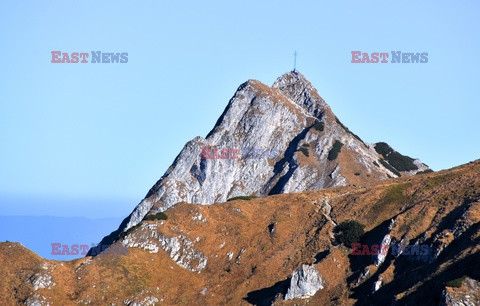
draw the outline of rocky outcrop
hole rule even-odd
[[[153,296],[144,296],[143,297],[144,293],[143,291],[140,297],[134,297],[130,299],[123,300],[123,304],[129,306],[142,306],[155,305],[160,301],[157,297]]]
[[[49,265],[45,263],[44,262],[41,266],[41,272],[36,273],[30,277],[28,281],[30,282],[33,287],[35,291],[39,289],[50,289],[54,286],[56,285],[51,274],[51,270],[56,266],[52,265]]]
[[[448,287],[443,291],[441,299],[440,305],[445,306],[471,306],[480,305],[480,282],[477,281],[468,277],[466,277],[462,282],[462,286],[459,288],[454,288]]]
[[[373,293],[379,290],[382,285],[382,283],[383,281],[381,276],[380,276],[377,281],[375,281],[373,285],[372,292]]]
[[[151,253],[157,253],[161,249],[169,254],[171,258],[177,265],[190,271],[200,273],[206,266],[208,258],[200,251],[196,250],[194,247],[194,243],[187,238],[183,233],[176,236],[169,237],[158,232],[156,223],[150,224],[142,223],[139,229],[125,236],[121,242],[123,246],[141,248],[150,252]]]
[[[324,282],[321,276],[314,265],[302,265],[299,269],[293,272],[288,290],[285,296],[285,300],[289,300],[297,298],[307,298],[313,296],[318,290],[323,289]]]
[[[46,298],[42,295],[35,293],[27,298],[24,303],[25,305],[30,306],[48,306],[51,304],[47,302]]]
[[[357,286],[365,281],[370,275],[370,269],[369,267],[365,267],[363,271],[364,272],[361,272],[356,281],[355,285]]]
[[[388,252],[388,250],[390,246],[391,238],[389,234],[388,234],[384,236],[380,244],[380,246],[385,246],[385,251],[383,252],[379,252],[379,254],[375,256],[374,262],[375,266],[379,266],[380,265],[384,262]]]
[[[52,276],[48,274],[40,273],[42,274],[35,274],[30,280],[35,291],[36,290],[45,288],[49,289],[55,285],[55,283],[52,279]]]

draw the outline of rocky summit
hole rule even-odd
[[[349,185],[366,186],[387,178],[412,175],[430,169],[418,160],[398,153],[385,143],[368,144],[342,124],[309,81],[299,71],[292,71],[280,76],[271,87],[256,80],[250,80],[240,85],[213,128],[205,138],[197,137],[187,143],[166,172],[149,191],[146,196],[114,232],[102,240],[102,244],[109,244],[116,240],[120,234],[139,223],[146,215],[164,211],[180,202],[208,205],[224,201],[237,196],[259,196],[315,190],[323,188]],[[219,152],[226,150],[225,158],[214,158],[212,150]],[[231,158],[232,150],[237,150],[236,158]]]

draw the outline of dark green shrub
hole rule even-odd
[[[307,157],[309,157],[309,154],[308,147],[303,146],[298,150],[300,151]]]
[[[127,230],[128,231],[122,232],[119,236],[119,238],[122,239],[129,234],[135,230],[140,227],[141,223],[141,222],[136,225],[131,227]]]
[[[380,154],[387,160],[389,164],[399,171],[407,171],[416,170],[419,168],[413,163],[414,159],[412,158],[401,154],[392,149],[387,143],[383,142],[375,143],[375,150]]]
[[[401,176],[400,172],[399,172],[393,167],[383,159],[381,159],[379,160],[382,165],[389,170],[398,176]]]
[[[338,140],[336,140],[328,154],[328,160],[332,161],[336,159],[343,145],[343,143]]]
[[[354,220],[349,220],[341,223],[336,227],[337,234],[336,236],[338,241],[348,247],[351,247],[352,243],[360,243],[361,239],[364,234],[364,230],[365,226],[359,222]]]
[[[233,197],[227,200],[227,201],[240,200],[250,200],[258,197],[254,195],[249,195],[251,196],[239,196]]]
[[[354,174],[355,176],[359,176],[362,175],[358,172],[355,172]]]
[[[374,147],[377,153],[378,153],[385,157],[386,156],[392,152],[393,152],[393,150],[387,143],[383,142],[377,142]]]
[[[145,216],[143,220],[166,220],[168,219],[167,215],[164,212],[160,212],[156,214],[152,214]]]
[[[388,162],[399,171],[406,171],[417,170],[419,166],[417,166],[412,162],[415,160],[407,156],[405,156],[397,152],[394,152],[388,156]]]
[[[425,169],[427,170],[417,172],[416,175],[430,173],[435,172],[431,169]]]
[[[466,276],[462,276],[462,277],[452,280],[448,281],[446,284],[446,286],[450,287],[454,287],[459,288],[461,287],[464,280]]]
[[[320,121],[319,121],[315,123],[312,127],[316,130],[321,132],[324,131],[324,123]]]

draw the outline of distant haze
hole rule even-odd
[[[85,256],[84,255],[74,256],[51,255],[52,251],[51,243],[59,243],[68,245],[79,244],[77,245],[85,244],[91,246],[92,243],[98,243],[103,236],[110,233],[121,222],[122,218],[98,218],[98,219],[79,217],[63,217],[41,216],[0,216],[0,242],[10,241],[13,242],[19,242],[42,257],[55,260],[68,260]]]

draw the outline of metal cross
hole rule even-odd
[[[294,67],[293,72],[297,71],[296,70],[296,65],[297,51],[295,51],[294,54]]]

